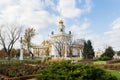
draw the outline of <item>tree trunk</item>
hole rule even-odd
[[[10,57],[10,53],[8,53],[8,60],[12,59]]]
[[[10,67],[10,61],[11,57],[10,59],[10,53],[8,53],[8,57],[9,65]]]
[[[32,55],[32,60],[34,58],[34,54],[31,52],[30,47],[30,43],[27,44],[28,53]]]
[[[30,51],[31,56],[32,54],[32,60],[34,58],[34,54]]]

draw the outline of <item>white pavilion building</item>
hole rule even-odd
[[[64,26],[62,18],[60,18],[57,29],[57,32],[56,33],[52,32],[51,33],[49,37],[50,37],[50,40],[44,40],[40,46],[34,46],[33,49],[34,56],[38,57],[41,56],[45,56],[60,57],[65,57],[74,55],[78,55],[78,56],[82,57],[82,52],[81,54],[83,46],[84,45],[76,43],[72,41],[72,35],[70,30],[67,34],[65,31],[65,26]]]

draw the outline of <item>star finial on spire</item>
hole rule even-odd
[[[62,8],[60,8],[60,17],[62,20]]]
[[[60,19],[59,23],[63,24],[62,17],[62,9],[60,7]]]

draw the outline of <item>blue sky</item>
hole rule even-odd
[[[116,50],[120,50],[120,33],[119,35],[120,29],[120,0],[0,0],[0,24],[10,23],[10,24],[14,23],[18,23],[25,26],[24,29],[29,28],[27,27],[32,27],[36,29],[36,35],[32,41],[36,44],[41,43],[44,39],[48,39],[48,35],[53,31],[56,32],[57,27],[59,19],[60,14],[60,10],[61,8],[61,13],[66,29],[66,33],[68,33],[68,31],[72,31],[73,37],[75,39],[79,39],[83,38],[87,40],[88,39],[90,39],[92,42],[95,49],[96,50],[100,49],[101,50],[105,50],[103,49],[107,46],[111,46]],[[16,45],[18,46],[18,41]]]
[[[92,28],[96,30],[95,31],[99,33],[100,31],[100,33],[106,31],[110,28],[111,23],[117,18],[120,16],[120,9],[119,11],[120,4],[119,6],[120,0],[94,0],[93,2],[93,6],[90,14],[88,14],[90,19],[91,19],[92,25],[90,25],[94,27]]]

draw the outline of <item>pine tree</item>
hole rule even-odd
[[[84,42],[83,55],[84,59],[93,59],[94,55],[94,50],[92,46],[92,44],[90,40],[86,41],[88,42]]]
[[[90,40],[87,41],[88,51],[88,57],[89,59],[93,59],[94,55],[94,50],[92,46],[92,44]]]
[[[87,57],[87,52],[88,50],[86,40],[84,43],[83,54],[83,58],[86,59]]]

